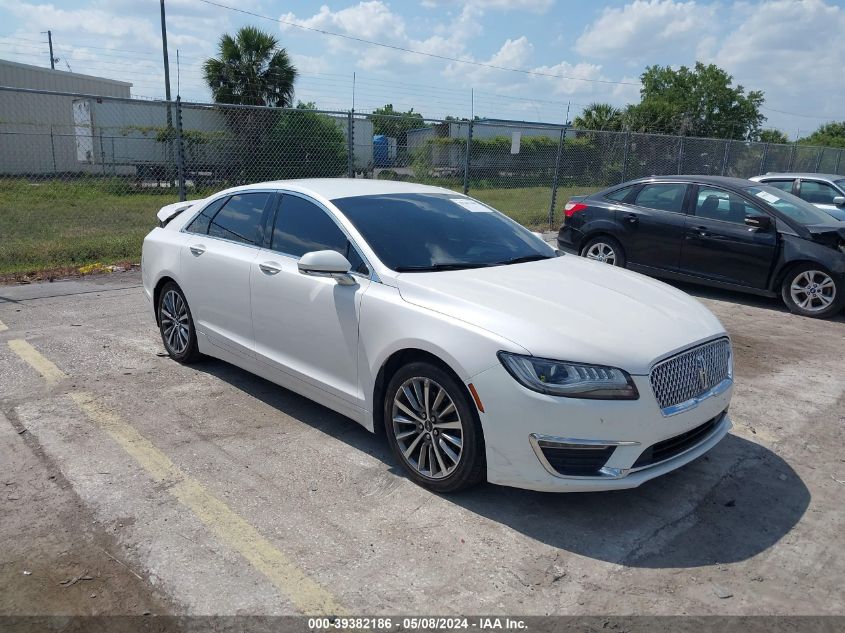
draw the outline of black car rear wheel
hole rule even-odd
[[[609,236],[602,235],[594,237],[585,243],[580,252],[580,256],[590,259],[615,266],[625,267],[626,261],[624,250],[617,240]]]
[[[833,315],[841,309],[845,300],[845,290],[832,274],[822,266],[808,263],[797,266],[790,270],[783,279],[781,290],[783,300],[791,312],[805,316],[817,318],[825,318]]]

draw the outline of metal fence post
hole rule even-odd
[[[623,159],[621,175],[620,183],[625,182],[626,178],[628,162],[630,146],[630,131],[626,131],[625,136],[623,148]]]
[[[684,142],[684,138],[682,135],[679,139],[678,157],[677,166],[677,174],[680,175],[683,170],[683,156]]]
[[[721,175],[724,176],[726,175],[728,163],[730,158],[730,154],[732,139],[729,138],[725,145],[725,150],[721,172]]]
[[[565,137],[566,125],[561,130],[557,152],[553,177],[550,205],[548,218],[549,222],[549,228],[553,228],[555,206],[561,160]]]
[[[770,143],[766,142],[764,146],[762,155],[761,160],[759,171],[760,174],[766,174],[765,168],[768,156],[769,147]]]
[[[354,178],[354,123],[353,112],[351,109],[347,115],[347,123],[348,127],[347,134],[347,178]]]
[[[839,174],[840,172],[839,170],[842,157],[842,155],[845,150],[841,149],[838,150],[836,165],[835,168],[834,173]]]
[[[53,168],[53,172],[57,171],[56,153],[55,149],[54,134],[54,127],[51,123],[50,128],[50,137],[52,160]]]
[[[825,149],[824,147],[823,147],[819,149],[815,168],[815,172],[818,173],[820,172]]]
[[[464,174],[463,191],[464,195],[468,195],[469,189],[469,178],[470,166],[471,150],[473,131],[473,120],[469,119],[468,130],[466,145]]]
[[[796,143],[793,143],[791,148],[789,162],[788,167],[786,171],[789,172],[793,171],[794,160],[796,151]]]
[[[184,151],[182,129],[182,116],[181,97],[177,95],[176,104],[176,151],[177,173],[179,202],[186,201],[185,171],[184,166]]]

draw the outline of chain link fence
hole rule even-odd
[[[700,174],[746,177],[772,171],[839,172],[845,168],[844,149],[622,132],[583,131],[559,125],[499,120],[444,120],[298,108],[268,108],[199,103],[153,101],[0,87],[0,274],[105,261],[138,260],[142,238],[153,224],[155,211],[166,203],[205,196],[227,187],[259,181],[313,177],[351,177],[410,181],[441,186],[470,194],[532,228],[555,227],[561,220],[561,209],[570,195],[589,193],[620,182],[647,175]]]

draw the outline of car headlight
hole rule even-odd
[[[595,399],[638,399],[638,392],[629,374],[623,370],[611,367],[552,360],[500,351],[497,355],[505,368],[518,382],[531,390],[549,395],[578,398]]]

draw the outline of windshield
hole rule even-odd
[[[836,185],[838,185],[840,189],[845,189],[845,179],[840,179],[834,181]]]
[[[748,192],[777,210],[792,220],[803,225],[828,224],[834,221],[831,216],[809,203],[789,193],[768,185],[759,185],[745,188]]]
[[[406,193],[402,194],[384,194],[336,199],[332,201],[350,220],[386,266],[398,272],[441,270],[493,266],[555,257],[555,251],[531,232],[497,211],[470,198],[454,194]]]

